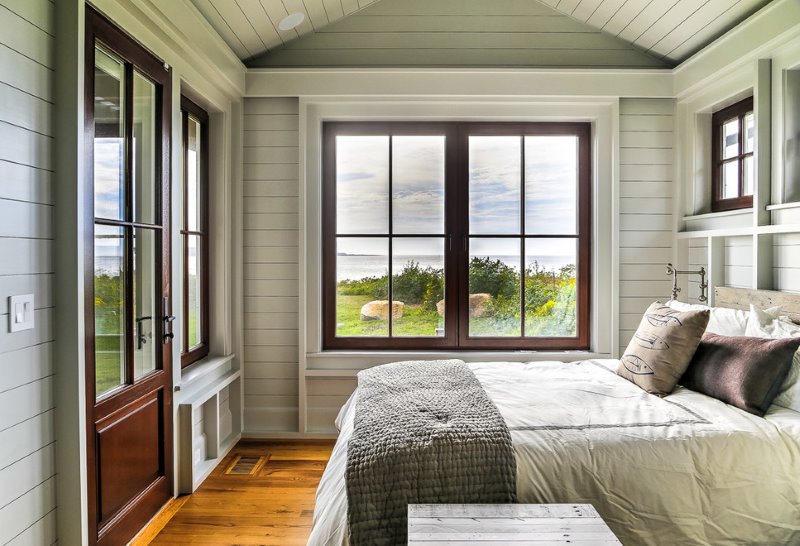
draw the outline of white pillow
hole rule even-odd
[[[751,310],[746,329],[746,336],[776,339],[800,337],[800,326],[783,320],[776,320],[763,311],[751,305]],[[800,350],[794,356],[789,372],[773,402],[773,404],[800,412]]]
[[[719,307],[711,307],[704,305],[689,304],[673,300],[669,300],[666,305],[675,310],[684,312],[690,311],[710,309],[710,316],[706,331],[707,332],[725,336],[745,336],[748,320],[750,312],[742,310],[731,309]],[[771,307],[765,311],[758,309],[758,311],[767,315],[771,321],[778,317],[781,307]]]

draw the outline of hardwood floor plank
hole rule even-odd
[[[311,529],[316,489],[332,450],[333,441],[264,441],[242,440],[217,467],[194,494],[180,499],[184,502],[165,525],[162,517],[160,533],[150,525],[139,537],[151,537],[158,532],[150,544],[167,546],[174,545],[271,545],[288,546],[306,544]],[[266,464],[253,470],[253,475],[225,474],[238,456],[266,457]],[[137,541],[137,546],[148,542]]]

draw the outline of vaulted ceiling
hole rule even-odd
[[[770,2],[770,0],[538,0],[577,20],[623,40],[649,53],[677,64],[701,49]]]
[[[191,0],[231,48],[249,67],[357,66],[552,67],[670,67],[681,62],[767,4],[771,0]],[[306,18],[300,26],[288,31],[279,30],[279,22],[290,13],[302,12]]]

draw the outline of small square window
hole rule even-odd
[[[711,203],[713,212],[740,209],[752,207],[753,194],[755,185],[754,150],[755,146],[755,124],[753,110],[753,97],[746,99],[713,114],[712,119],[712,198]]]

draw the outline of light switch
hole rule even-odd
[[[9,296],[9,332],[15,332],[34,329],[34,294],[25,294],[27,295]]]

